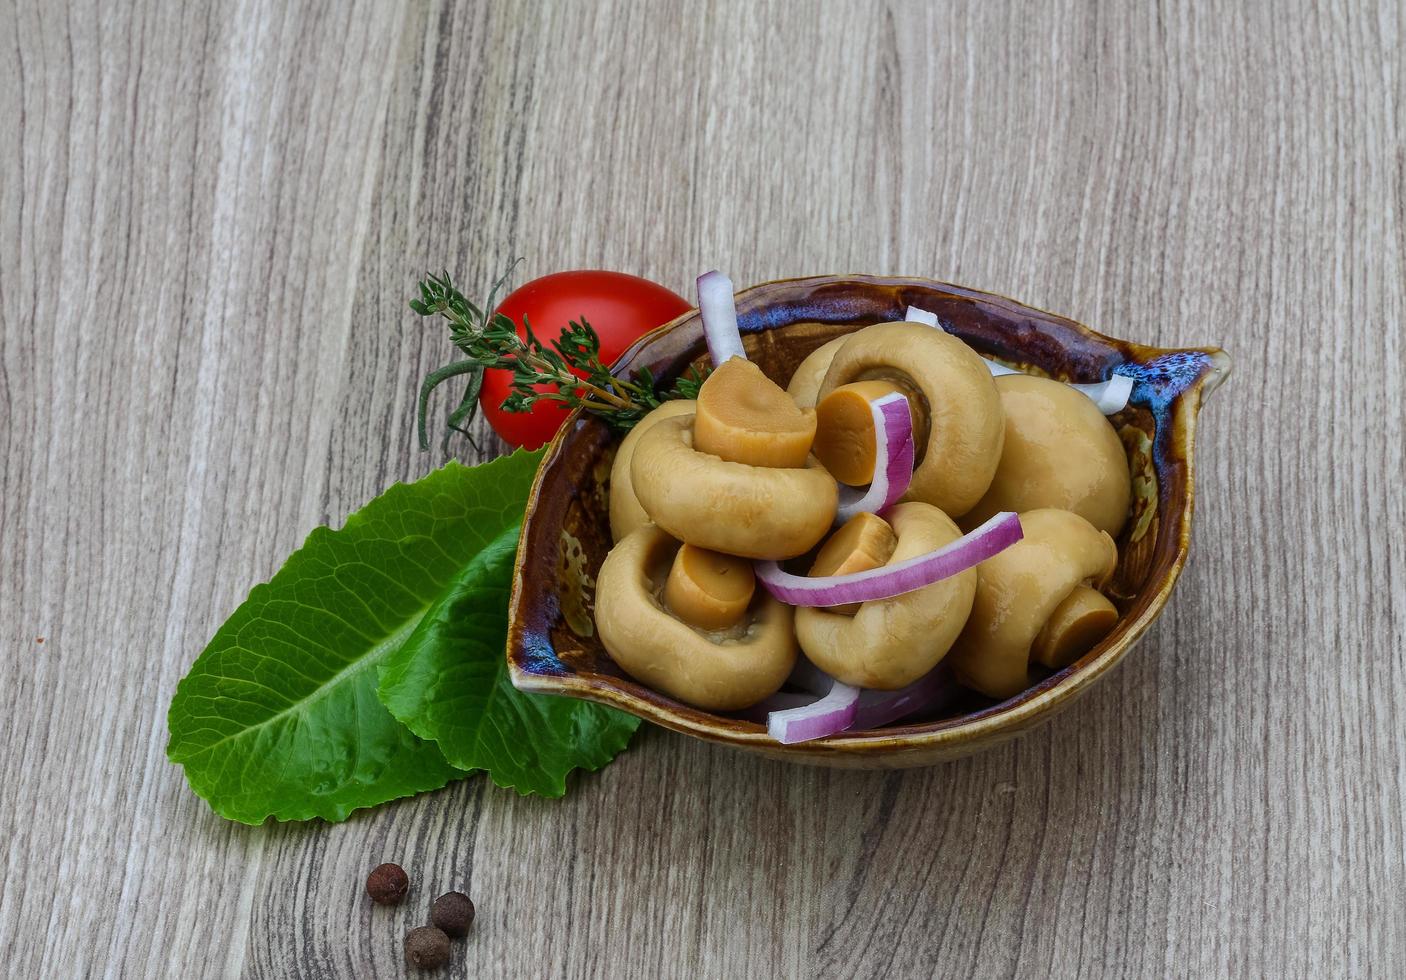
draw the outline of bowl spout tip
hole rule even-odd
[[[1209,363],[1203,375],[1200,388],[1202,402],[1218,389],[1228,378],[1231,372],[1233,361],[1225,351],[1218,349],[1207,350]]]

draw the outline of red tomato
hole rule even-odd
[[[631,275],[610,271],[584,270],[555,273],[530,281],[508,295],[496,309],[517,324],[519,336],[526,336],[522,325],[524,315],[543,344],[555,339],[570,320],[587,320],[600,337],[602,363],[612,364],[638,337],[692,309],[690,303],[659,284]],[[569,412],[558,402],[538,401],[527,413],[508,413],[500,408],[510,392],[512,372],[495,368],[485,372],[479,399],[480,409],[495,430],[507,443],[530,449],[538,448],[550,440]]]

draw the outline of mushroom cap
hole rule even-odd
[[[991,697],[1005,699],[1028,687],[1031,645],[1058,605],[1082,582],[1103,583],[1117,563],[1117,549],[1111,537],[1075,513],[1056,509],[1037,509],[1019,515],[1024,535],[1020,541],[978,565],[976,592],[971,614],[952,649],[951,662],[959,681]]]
[[[595,620],[601,641],[621,669],[636,679],[683,702],[705,710],[728,711],[748,707],[776,692],[792,671],[797,657],[792,609],[759,589],[742,624],[725,631],[703,632],[683,623],[664,609],[659,596],[678,543],[654,525],[648,523],[629,534],[608,553],[597,579]]]
[[[945,656],[962,629],[971,610],[977,585],[977,570],[968,568],[959,574],[894,598],[864,602],[853,616],[842,615],[822,607],[801,607],[796,610],[796,633],[802,648],[812,662],[843,683],[860,687],[890,690],[901,688],[928,673]],[[956,524],[939,509],[919,501],[895,505],[885,515],[897,536],[897,544],[888,565],[912,558],[951,543],[962,535]]]
[[[834,356],[819,393],[821,399],[842,384],[871,379],[893,381],[915,404],[915,435],[926,433],[923,443],[917,446],[917,464],[905,499],[926,502],[955,517],[968,512],[986,492],[1000,460],[1005,428],[1001,403],[989,371],[974,350],[946,332],[917,323],[893,322],[869,326],[849,336]]]
[[[964,526],[975,527],[998,512],[1056,508],[1077,513],[1099,529],[1116,536],[1122,528],[1130,511],[1131,483],[1127,459],[1120,438],[1109,421],[1086,395],[1061,382],[1025,375],[1009,375],[995,379],[1005,416],[1005,441],[996,473],[984,496],[964,518]]]
[[[816,408],[819,391],[832,361],[837,351],[849,339],[850,335],[843,335],[827,342],[806,356],[794,371],[787,387],[787,392],[800,408]]]
[[[837,510],[838,494],[836,481],[811,457],[804,468],[770,468],[726,461],[693,448],[691,416],[662,420],[642,434],[635,446],[631,466],[634,493],[652,520],[670,535],[696,546],[733,555],[761,559],[785,559],[805,553],[829,531]]]
[[[637,528],[649,522],[650,518],[634,493],[631,470],[631,461],[638,441],[645,431],[664,419],[693,414],[696,408],[695,400],[678,399],[663,402],[640,420],[625,436],[617,450],[611,469],[609,495],[609,516],[613,542],[618,542]]]

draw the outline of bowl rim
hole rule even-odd
[[[737,293],[739,304],[750,295],[789,285],[817,287],[840,284],[927,288],[982,302],[994,302],[1014,312],[1033,313],[1068,325],[1085,337],[1128,350],[1138,364],[1171,354],[1197,352],[1207,355],[1207,366],[1191,384],[1171,398],[1170,431],[1184,433],[1186,477],[1185,505],[1174,511],[1176,547],[1172,565],[1140,612],[1123,629],[1121,638],[1089,660],[1081,660],[1008,699],[967,714],[940,720],[837,735],[787,746],[768,736],[764,725],[753,731],[702,723],[687,714],[639,696],[600,675],[528,671],[523,664],[525,622],[520,613],[523,573],[528,557],[521,546],[515,559],[506,654],[512,684],[521,691],[576,697],[614,707],[674,731],[716,742],[802,756],[842,753],[848,756],[929,750],[1021,731],[1045,719],[1113,668],[1150,627],[1163,610],[1187,560],[1195,498],[1195,439],[1198,412],[1205,398],[1223,382],[1232,368],[1229,356],[1218,347],[1157,348],[1103,334],[1071,318],[996,293],[925,278],[855,274],[782,278],[759,283]],[[538,509],[544,475],[559,458],[582,413],[578,408],[566,419],[548,445],[533,480],[522,526],[526,527]],[[700,315],[696,307],[639,337],[615,363],[628,362],[658,338]],[[716,714],[688,708],[710,718]]]

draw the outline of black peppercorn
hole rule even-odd
[[[431,969],[442,966],[448,960],[450,953],[450,939],[441,929],[430,926],[416,928],[407,933],[404,942],[404,951],[407,964],[413,967]]]
[[[398,865],[391,863],[383,863],[371,871],[366,882],[366,891],[374,902],[384,905],[392,905],[400,903],[404,899],[409,887],[409,878],[405,871]]]
[[[473,902],[461,892],[450,892],[439,897],[432,905],[431,914],[432,923],[450,936],[459,937],[466,934],[474,921],[475,909]]]

